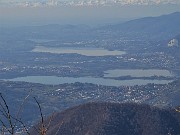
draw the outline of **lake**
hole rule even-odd
[[[167,70],[155,69],[145,69],[147,70],[139,69],[116,69],[114,70],[109,70],[104,72],[104,74],[105,72],[104,77],[120,77],[124,76],[139,77],[147,77],[158,76],[169,77],[173,77],[173,73],[171,73],[171,72]]]
[[[124,51],[111,51],[101,48],[88,48],[90,47],[83,48],[67,47],[47,47],[41,46],[37,46],[31,51],[34,52],[41,52],[48,53],[63,54],[72,54],[72,53],[88,56],[113,56],[126,54],[126,52]]]
[[[12,79],[6,79],[6,81],[19,81],[35,83],[47,84],[56,85],[66,83],[73,83],[77,82],[86,83],[91,83],[99,85],[112,86],[120,86],[124,85],[126,86],[141,85],[145,85],[149,83],[162,84],[166,84],[172,82],[172,80],[145,80],[141,79],[123,80],[106,79],[102,78],[86,77],[72,78],[74,77],[65,77],[47,76],[29,76],[25,77],[19,77]]]

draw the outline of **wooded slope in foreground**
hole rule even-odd
[[[77,106],[64,111],[63,112],[54,114],[52,119],[50,117],[45,121],[46,127],[50,123],[50,125],[47,131],[47,135],[55,135],[57,131],[57,135],[180,135],[180,113],[174,110],[169,109],[167,110],[149,106],[150,105],[141,105],[129,103],[122,104],[112,103],[90,103],[78,106]],[[39,135],[33,128],[30,134]],[[50,119],[52,120],[51,123]]]

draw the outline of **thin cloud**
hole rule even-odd
[[[16,6],[31,7],[48,6],[95,6],[99,5],[101,6],[118,5],[152,5],[169,4],[180,4],[180,1],[178,0],[20,0],[0,0],[0,5],[2,6],[6,5],[7,6]]]

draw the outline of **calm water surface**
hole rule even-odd
[[[63,47],[58,48],[52,47],[37,46],[31,51],[36,52],[45,52],[49,53],[62,54],[70,54],[74,53],[87,56],[107,56],[122,55],[127,53],[123,51],[111,51],[101,48],[75,48],[69,47],[71,48]]]
[[[128,86],[139,85],[145,85],[149,83],[162,84],[166,84],[173,81],[169,80],[145,80],[141,79],[125,80],[121,80],[105,79],[101,78],[87,77],[81,77],[77,78],[69,77],[65,77],[47,76],[28,76],[26,77],[20,77],[12,79],[7,79],[5,80],[12,81],[19,81],[35,83],[48,84],[56,85],[66,83],[73,83],[77,82],[86,83],[91,83],[100,85],[111,86],[120,86],[124,85]]]
[[[139,77],[145,77],[158,76],[169,77],[173,77],[173,73],[167,70],[153,69],[145,69],[147,70],[139,69],[134,69],[130,70],[122,69],[118,69],[114,70],[109,70],[104,72],[104,74],[105,72],[104,77],[119,77],[124,76]]]

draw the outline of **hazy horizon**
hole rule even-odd
[[[108,6],[73,6],[75,7],[69,6],[61,6],[55,7],[57,6],[45,7],[0,7],[0,25],[3,26],[19,26],[24,25],[22,26],[35,25],[58,24],[72,24],[100,25],[118,23],[137,18],[152,16],[157,16],[165,14],[169,14],[175,12],[179,12],[180,10],[180,5],[170,4],[164,4],[162,5],[126,5],[122,6],[118,5]]]

